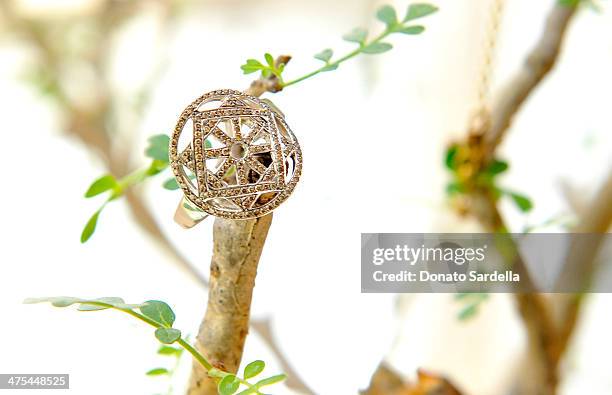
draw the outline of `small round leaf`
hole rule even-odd
[[[245,367],[244,372],[244,378],[247,379],[254,377],[261,373],[264,370],[265,366],[265,362],[260,360],[257,360],[250,363]]]
[[[326,49],[322,51],[321,52],[314,55],[315,58],[324,62],[329,62],[333,55],[333,50],[331,49]]]
[[[386,52],[392,49],[393,48],[391,44],[382,42],[376,42],[367,46],[362,49],[362,52],[366,54],[377,54]]]
[[[125,305],[125,301],[119,297],[104,297],[93,300],[93,302],[100,302],[108,304],[112,306],[121,305]],[[83,301],[76,310],[83,311],[96,311],[108,309],[110,307],[99,306],[87,303],[87,301]]]
[[[411,35],[416,35],[420,34],[425,31],[425,26],[415,25],[411,26],[403,27],[400,29],[398,31],[404,34]]]
[[[421,18],[436,12],[438,8],[432,5],[428,4],[420,3],[422,4],[414,4],[410,5],[406,15],[402,21],[405,22],[419,18]]]
[[[28,304],[32,304],[48,302],[55,307],[67,307],[73,305],[71,304],[79,303],[83,300],[78,298],[65,296],[61,296],[59,297],[53,297],[33,298],[29,298],[25,299],[23,303]]]
[[[182,349],[177,348],[163,345],[158,349],[157,353],[160,355],[173,355],[180,356],[182,353]]]
[[[232,395],[239,389],[240,383],[236,376],[229,374],[220,381],[218,385],[218,391],[220,395]]]
[[[329,65],[321,69],[322,72],[327,72],[335,70],[340,66],[337,64],[332,64],[334,65]]]
[[[151,376],[165,375],[169,374],[169,371],[165,368],[156,368],[152,369],[147,372],[146,371],[146,375]]]
[[[163,188],[167,189],[168,190],[175,190],[179,189],[179,186],[175,178],[173,177],[168,179],[163,183]]]
[[[151,300],[144,303],[145,304],[139,308],[142,314],[163,326],[168,328],[172,327],[176,316],[168,304],[162,301]]]
[[[363,44],[367,38],[368,32],[366,29],[360,28],[356,28],[351,31],[345,34],[342,38],[346,41],[353,42],[361,44]]]
[[[155,332],[155,336],[161,343],[166,344],[171,344],[178,340],[181,336],[180,330],[173,328],[167,328],[161,327],[163,328],[157,328]]]
[[[381,21],[390,26],[396,24],[397,22],[397,15],[395,10],[392,6],[388,5],[385,5],[378,9],[378,10],[376,14],[376,17]]]
[[[149,145],[145,151],[146,156],[151,158],[157,160],[167,163],[169,162],[169,150],[170,136],[163,134],[151,136],[148,140]]]

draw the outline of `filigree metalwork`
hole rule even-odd
[[[272,211],[288,198],[298,181],[302,171],[302,154],[298,143],[280,111],[258,98],[233,90],[217,90],[203,95],[188,106],[181,115],[173,133],[170,143],[170,154],[171,166],[178,184],[189,201],[198,209],[214,216],[232,219],[246,219],[260,217]]]

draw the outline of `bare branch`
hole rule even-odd
[[[247,220],[232,220],[216,218],[214,225],[214,249],[210,272],[210,286],[207,309],[197,337],[197,347],[216,368],[226,371],[236,373],[241,361],[244,344],[248,331],[252,294],[259,260],[272,219],[272,213],[260,218]],[[200,364],[194,360],[189,395],[217,395],[217,387],[215,379],[211,378]]]
[[[491,113],[491,128],[485,136],[485,144],[489,159],[502,140],[514,117],[526,100],[553,68],[558,59],[565,34],[571,20],[578,7],[556,4],[549,15],[543,32],[537,44],[528,56],[523,68],[507,83],[505,88],[493,105]]]
[[[562,5],[556,1],[549,15],[542,34],[536,46],[530,53],[522,69],[509,81],[493,103],[490,113],[478,121],[468,135],[463,145],[471,153],[470,163],[475,175],[485,169],[494,158],[498,147],[510,126],[515,115],[530,96],[552,69],[558,59],[565,34],[577,7]],[[558,382],[558,365],[565,346],[556,324],[551,305],[544,295],[518,292],[515,296],[517,307],[526,329],[528,345],[528,358],[520,385],[520,394],[550,395],[555,394]],[[504,231],[508,229],[499,211],[496,194],[488,188],[476,186],[470,194],[469,212],[476,216],[485,228],[490,232]],[[517,267],[523,280],[533,285],[528,270],[520,258]]]

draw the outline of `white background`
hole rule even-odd
[[[393,36],[394,51],[378,56],[360,58],[274,96],[301,144],[304,154],[304,176],[293,195],[275,214],[259,270],[253,303],[253,316],[272,318],[274,335],[295,368],[318,394],[352,394],[366,386],[379,361],[386,356],[396,369],[411,377],[420,366],[446,374],[470,395],[502,394],[515,379],[525,337],[509,296],[494,295],[475,319],[463,324],[455,318],[460,307],[450,295],[396,296],[360,294],[359,232],[457,232],[479,230],[477,224],[455,217],[444,200],[445,172],[441,164],[446,144],[462,134],[474,105],[486,1],[439,0],[440,12],[424,21],[428,31],[421,36]],[[150,394],[165,390],[164,380],[147,378],[144,372],[165,362],[155,354],[157,343],[150,328],[114,312],[82,313],[44,306],[21,305],[24,297],[62,295],[88,297],[121,296],[131,303],[157,298],[170,302],[177,314],[177,328],[195,334],[206,305],[206,291],[182,272],[134,225],[123,201],[112,202],[102,215],[96,234],[86,245],[79,244],[80,230],[99,203],[81,197],[91,181],[105,171],[77,142],[65,138],[54,108],[18,77],[33,54],[8,36],[0,38],[0,97],[2,101],[2,167],[0,275],[0,373],[71,373],[71,394]],[[512,165],[502,184],[530,195],[536,208],[526,217],[506,201],[503,211],[515,231],[570,211],[560,189],[562,181],[575,187],[585,202],[611,166],[612,16],[606,2],[602,14],[584,9],[572,24],[557,70],[543,83],[518,116],[500,152]],[[352,48],[339,37],[357,24],[380,28],[372,19],[377,3],[368,1],[205,1],[182,19],[172,39],[170,63],[159,80],[144,125],[132,131],[143,149],[148,135],[171,132],[180,111],[199,94],[217,88],[245,88],[251,80],[238,69],[247,57],[261,57],[265,51],[294,55],[286,74],[296,77],[318,65],[311,55],[329,46],[341,54]],[[612,394],[609,296],[590,296],[578,334],[564,366],[563,394]],[[508,0],[498,51],[495,87],[499,87],[518,68],[539,34],[552,1]],[[155,56],[156,10],[150,6],[117,36],[112,86],[127,100],[150,68]],[[186,232],[174,224],[171,217],[181,193],[162,190],[160,176],[142,190],[167,236],[207,275],[211,252],[212,220]],[[24,11],[39,15],[86,12],[98,2],[28,0]],[[256,335],[248,338],[244,360],[266,359],[270,374],[280,369]],[[185,382],[190,363],[185,363],[176,385]],[[403,11],[407,1],[394,2]]]

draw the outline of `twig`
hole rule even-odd
[[[483,169],[495,158],[497,148],[510,127],[513,118],[528,98],[553,68],[557,61],[566,31],[577,7],[562,5],[556,2],[548,17],[544,30],[536,46],[530,53],[523,67],[508,83],[494,102],[488,117],[469,134],[465,143],[474,157],[472,161],[476,171]],[[564,346],[560,346],[560,338],[551,307],[543,295],[535,293],[527,293],[517,292],[515,297],[520,315],[524,322],[528,340],[529,362],[521,378],[521,394],[529,394],[546,395],[555,394],[558,382],[558,365]],[[488,188],[477,188],[472,192],[470,210],[479,220],[485,228],[492,232],[508,231],[498,208],[496,196]],[[518,269],[521,273],[521,279],[533,287],[533,283],[523,262],[520,258]]]
[[[563,268],[563,274],[558,287],[559,291],[573,287],[582,287],[577,291],[586,291],[598,269],[596,258],[601,243],[612,223],[612,171],[611,171],[582,217],[579,223],[574,230],[577,234],[573,238]],[[561,323],[559,345],[559,352],[563,353],[567,347],[577,322],[583,297],[581,294],[572,294],[560,297],[559,304],[561,305],[560,312]]]
[[[286,358],[276,342],[274,336],[270,327],[270,323],[269,319],[263,319],[261,320],[253,320],[251,323],[251,327],[264,339],[271,350],[276,356],[283,371],[287,376],[285,383],[288,387],[297,391],[301,394],[310,395],[315,393],[301,378],[297,371],[294,370]]]
[[[578,7],[556,4],[550,13],[539,41],[528,56],[523,68],[507,83],[505,88],[493,105],[491,113],[491,126],[485,137],[486,154],[489,160],[501,142],[515,115],[520,109],[526,100],[548,74],[557,62],[565,34],[571,20]]]

